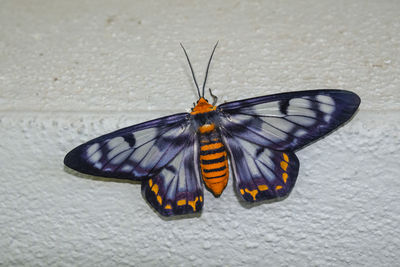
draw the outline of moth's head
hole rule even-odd
[[[209,103],[208,102],[205,98],[201,97],[197,102],[197,103],[192,110],[191,115],[193,115],[197,114],[206,113],[212,111],[216,109],[216,107]]]

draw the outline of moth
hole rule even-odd
[[[236,191],[245,201],[254,202],[286,197],[294,187],[299,172],[299,161],[295,154],[296,151],[336,129],[351,118],[360,104],[360,98],[353,92],[342,90],[313,90],[282,93],[252,98],[215,105],[216,97],[210,92],[215,101],[211,104],[204,97],[206,81],[211,61],[218,43],[213,48],[207,67],[201,95],[192,66],[185,48],[181,45],[189,65],[199,98],[191,112],[172,115],[141,123],[101,136],[79,146],[68,153],[63,161],[65,165],[79,172],[91,175],[141,181],[142,194],[156,211],[165,216],[185,214],[200,212],[204,202],[203,185],[217,197],[221,195],[228,182],[229,172],[229,161]]]

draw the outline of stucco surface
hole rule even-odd
[[[0,265],[91,266],[294,266],[395,266],[400,256],[400,152],[400,5],[398,1],[236,1],[0,1],[0,197]],[[140,192],[140,184],[81,175],[64,168],[62,161],[65,154],[80,143],[113,130],[160,116],[189,110],[197,96],[179,41],[186,46],[200,81],[212,47],[216,40],[220,41],[210,72],[208,84],[221,102],[287,91],[323,88],[340,88],[355,91],[363,99],[359,111],[351,122],[322,140],[298,152],[301,165],[297,184],[288,199],[268,204],[249,205],[240,200],[232,188],[232,179],[220,199],[216,199],[206,190],[202,215],[167,219],[160,217],[145,201]]]

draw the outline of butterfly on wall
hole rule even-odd
[[[299,169],[299,162],[294,152],[308,144],[326,135],[350,119],[360,105],[360,98],[352,92],[341,90],[314,90],[283,93],[230,102],[215,106],[215,101],[211,105],[204,97],[208,71],[218,42],[214,47],[208,63],[201,93],[186,50],[182,47],[190,67],[194,82],[198,91],[199,99],[190,113],[182,113],[160,118],[135,125],[101,136],[79,146],[68,153],[64,160],[65,165],[79,172],[91,175],[141,181],[143,195],[158,212],[165,216],[194,213],[202,210],[204,200],[203,185],[217,197],[221,195],[228,182],[229,172],[229,161],[237,192],[245,201],[254,202],[284,197],[288,195],[294,187]]]

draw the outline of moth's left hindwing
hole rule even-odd
[[[197,136],[191,126],[187,113],[182,113],[150,121],[122,129],[99,137],[77,147],[67,154],[64,160],[65,165],[79,172],[91,175],[124,179],[142,180],[142,192],[151,205],[160,213],[165,216],[197,212],[201,210],[203,203],[203,187],[198,170],[198,151]]]

